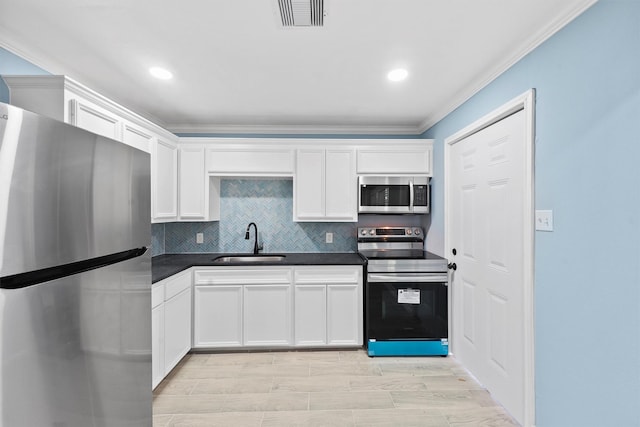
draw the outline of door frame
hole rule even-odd
[[[513,99],[445,139],[444,150],[444,193],[445,213],[444,218],[445,258],[451,251],[452,245],[450,241],[451,207],[449,168],[452,145],[481,130],[490,126],[512,114],[524,109],[525,117],[525,191],[524,195],[523,240],[524,245],[523,262],[524,281],[523,285],[524,347],[524,426],[535,426],[535,362],[534,333],[535,329],[534,320],[534,262],[535,258],[534,219],[534,159],[535,117],[535,89],[532,88],[521,95]],[[452,354],[455,354],[455,340],[451,340],[452,348]],[[455,333],[455,326],[451,315],[452,326],[451,330]]]

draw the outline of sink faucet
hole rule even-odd
[[[257,225],[253,222],[251,222],[247,227],[245,235],[245,239],[249,241],[250,235],[250,227],[253,225],[255,229],[255,236],[253,252],[254,254],[258,254],[261,249],[262,249],[262,245],[258,245],[258,230]]]

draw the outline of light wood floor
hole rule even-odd
[[[452,357],[369,358],[363,350],[347,351],[319,351],[207,354],[189,354],[159,386],[154,393],[154,426],[419,426],[486,426],[497,427],[518,425],[510,417],[468,373]]]

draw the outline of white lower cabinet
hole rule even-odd
[[[152,309],[152,388],[154,388],[161,382],[165,375],[164,356],[164,305],[159,305],[161,306]]]
[[[285,284],[250,284],[244,286],[244,314],[243,318],[244,334],[244,345],[251,347],[289,346],[292,342],[291,295],[291,283]]]
[[[158,282],[153,285],[152,290],[152,387],[155,388],[161,382],[165,375],[164,354],[164,282]]]
[[[242,324],[242,297],[243,289],[242,285],[221,285],[213,286],[207,285],[203,286],[199,285],[196,277],[196,285],[194,289],[194,320],[193,343],[195,348],[232,347],[239,347],[243,345]],[[196,276],[200,273],[196,271]]]
[[[326,323],[327,318],[326,299],[327,293],[325,284],[309,284],[295,284],[295,346],[321,346],[326,345],[327,330]]]
[[[187,270],[154,284],[152,290],[152,387],[155,388],[162,380],[179,362],[191,349],[192,311],[192,284],[191,271]]]
[[[363,283],[362,266],[302,266],[296,267],[294,276],[295,286],[295,346],[299,347],[334,346],[360,346],[363,342]]]
[[[363,282],[362,266],[290,266],[284,267],[209,267],[197,268],[194,272],[194,315],[193,348],[276,348],[361,346],[363,342]]]
[[[362,283],[344,283],[340,284],[327,284],[327,345],[332,346],[339,346],[343,345],[350,346],[363,344],[363,306]]]
[[[211,267],[194,270],[194,348],[274,347],[290,346],[292,342],[291,296],[292,278],[292,267],[248,267],[244,268],[224,267]]]
[[[164,323],[165,335],[164,360],[167,373],[176,366],[183,356],[187,354],[191,348],[191,309],[192,299],[191,286],[165,302],[164,310],[165,322]]]

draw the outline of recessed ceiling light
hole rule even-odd
[[[391,71],[387,74],[388,79],[392,81],[401,81],[407,78],[408,74],[407,70],[402,68],[398,68]]]
[[[150,74],[155,77],[162,80],[168,80],[172,78],[173,74],[169,71],[163,68],[159,67],[151,67],[149,70]]]

